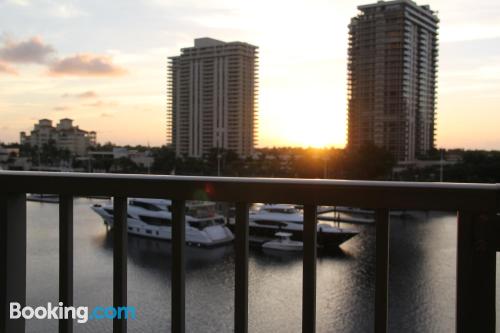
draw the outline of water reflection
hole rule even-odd
[[[170,272],[172,253],[172,244],[168,241],[131,235],[128,236],[128,260],[133,264],[144,268],[153,270],[165,267],[167,272]],[[187,246],[185,252],[186,266],[187,270],[192,270],[203,269],[211,265],[217,264],[225,257],[232,255],[232,245],[210,248]],[[105,249],[112,252],[113,248],[113,235],[111,230],[104,234],[94,237],[95,245],[101,246]],[[162,266],[157,264],[162,262]]]
[[[454,330],[456,241],[456,222],[454,214],[436,213],[420,213],[409,219],[391,218],[390,277],[390,300],[389,323],[391,332],[446,332]],[[347,226],[360,229],[360,234],[344,244],[337,253],[319,253],[317,264],[317,320],[318,332],[372,332],[374,310],[375,250],[375,228],[371,226]],[[251,249],[249,265],[249,332],[298,332],[301,326],[302,254],[273,252]],[[188,332],[231,332],[233,327],[234,281],[234,253],[232,245],[211,249],[186,247],[186,319]],[[129,323],[129,332],[170,332],[171,242],[128,236],[128,303],[137,307],[138,319]],[[100,218],[88,208],[96,200],[76,199],[75,204],[75,304],[91,306],[112,304],[112,233],[107,232]],[[28,203],[28,304],[35,305],[57,300],[58,244],[57,205]],[[112,332],[111,321],[95,321],[75,326],[75,332]],[[28,332],[57,332],[57,321],[28,321]]]

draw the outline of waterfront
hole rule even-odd
[[[456,231],[455,217],[451,214],[433,213],[428,215],[421,213],[414,218],[404,220],[392,218],[391,237],[390,310],[390,330],[394,332],[445,332],[454,331]],[[331,256],[321,256],[318,260],[317,332],[372,332],[374,285],[374,226],[356,226],[362,233],[342,246],[343,253]],[[299,332],[301,323],[302,262],[300,254],[275,254],[252,250],[249,265],[250,274],[249,293],[249,332]],[[232,246],[213,249],[201,249],[188,247],[186,285],[186,319],[188,332],[231,332],[233,327],[234,265]],[[169,331],[170,319],[170,243],[129,236],[128,289],[129,304],[137,307],[137,320],[129,322],[129,332],[146,332]],[[110,305],[112,301],[112,242],[100,218],[88,207],[99,200],[76,199],[74,212],[75,226],[75,304],[89,306]],[[58,241],[57,205],[29,202],[28,208],[27,304],[36,305],[57,301]],[[75,326],[75,332],[111,332],[111,321],[101,320]],[[57,328],[57,321],[27,321],[28,332],[54,332]]]

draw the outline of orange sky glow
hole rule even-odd
[[[161,145],[165,143],[166,75],[168,56],[177,55],[182,47],[191,47],[194,38],[206,36],[227,41],[243,41],[259,46],[260,53],[259,146],[280,146],[343,147],[346,142],[347,26],[351,17],[357,14],[356,6],[367,2],[313,0],[300,0],[285,3],[264,1],[188,0],[182,3],[156,0],[121,1],[119,13],[110,18],[109,13],[117,6],[111,2],[89,1],[58,1],[0,0],[0,142],[18,142],[20,131],[29,131],[38,119],[47,118],[55,120],[70,116],[83,129],[97,131],[98,143],[110,141],[119,144]],[[437,123],[437,146],[448,148],[500,149],[500,3],[485,0],[471,1],[429,0],[418,4],[428,4],[440,13],[440,30]],[[23,27],[17,22],[27,22]]]

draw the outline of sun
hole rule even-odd
[[[335,139],[339,133],[343,133],[342,125],[334,122],[331,115],[328,115],[327,111],[315,110],[317,111],[312,111],[305,117],[298,117],[291,119],[287,122],[287,127],[284,132],[288,141],[295,146],[310,147],[321,148],[329,146],[337,145],[340,143]]]
[[[300,93],[289,95],[282,95],[278,93],[268,93],[261,95],[260,106],[261,114],[259,118],[259,146],[263,147],[270,146],[287,146],[320,148],[329,147],[336,147],[340,148],[345,146],[346,130],[346,112],[344,99],[340,97],[331,99],[332,94],[326,95],[308,94],[304,88]]]

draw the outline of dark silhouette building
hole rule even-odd
[[[424,154],[434,147],[435,135],[436,81],[438,47],[437,42],[438,17],[428,6],[420,6],[409,0],[397,0],[395,1],[380,1],[374,4],[359,6],[360,13],[352,19],[349,28],[348,97],[348,148],[356,148],[366,143],[371,143],[389,150],[397,160],[404,161],[413,160],[420,155]]]

